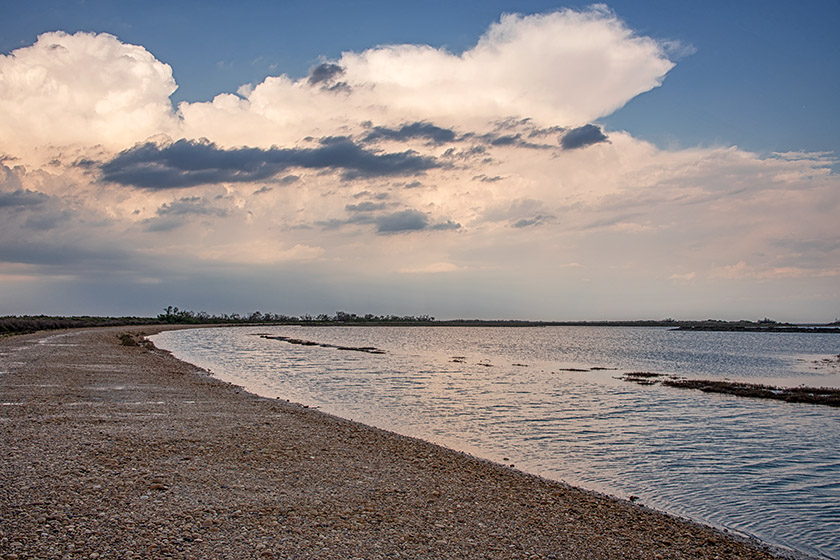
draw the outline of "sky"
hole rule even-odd
[[[217,314],[259,311],[294,315],[345,312],[465,318],[555,320],[650,319],[762,319],[825,322],[840,318],[840,64],[840,5],[833,1],[757,2],[618,1],[605,4],[537,1],[387,2],[127,2],[35,0],[6,7],[0,25],[0,314],[156,315],[169,305]]]

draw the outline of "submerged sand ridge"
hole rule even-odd
[[[542,479],[424,442],[336,418],[294,404],[255,397],[159,350],[135,342],[166,327],[120,327],[0,338],[0,558],[368,558],[553,558],[557,559],[642,558],[732,558],[761,559],[778,557],[759,544],[634,505]]]

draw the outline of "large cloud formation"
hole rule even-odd
[[[499,119],[529,118],[554,124],[579,126],[612,112],[637,95],[659,85],[673,65],[662,46],[652,39],[637,36],[613,14],[600,6],[584,12],[565,11],[533,16],[505,15],[484,34],[473,49],[457,54],[421,45],[380,46],[360,53],[345,52],[339,60],[317,66],[308,79],[296,80],[283,76],[269,78],[255,87],[241,89],[238,96],[223,94],[209,103],[184,104],[179,108],[187,134],[195,138],[212,134],[222,143],[233,144],[246,136],[251,144],[266,145],[277,141],[277,127],[283,127],[285,142],[315,131],[329,131],[346,120],[371,121],[383,126],[426,121],[445,127],[456,125],[480,131]]]
[[[637,95],[660,85],[672,65],[664,45],[636,34],[606,8],[526,16],[504,15],[470,49],[458,54],[421,45],[387,45],[321,62],[305,77],[274,76],[206,102],[169,103],[176,86],[171,69],[141,46],[129,45],[108,34],[53,32],[0,58],[0,287],[15,300],[45,306],[43,294],[88,293],[122,302],[122,286],[131,285],[154,306],[182,294],[197,307],[246,305],[293,313],[331,311],[350,300],[372,312],[530,316],[535,318],[610,317],[647,314],[706,316],[709,305],[736,305],[764,316],[778,310],[824,309],[837,300],[840,249],[835,242],[840,189],[828,154],[752,154],[731,146],[663,151],[622,131],[606,130],[596,122]],[[0,313],[41,311],[0,307]],[[251,288],[237,292],[229,287],[238,282]],[[285,289],[273,290],[282,276]]]
[[[169,65],[157,61],[144,47],[124,44],[111,34],[43,33],[35,44],[0,57],[0,115],[0,138],[14,138],[17,146],[43,147],[79,143],[123,149],[157,134],[196,139],[206,137],[225,146],[247,145],[264,147],[297,141],[308,134],[328,135],[342,125],[371,121],[383,126],[425,121],[480,129],[501,118],[530,118],[554,124],[579,126],[610,113],[635,96],[659,85],[673,63],[667,59],[663,47],[652,39],[637,36],[604,7],[583,12],[565,11],[533,16],[506,15],[489,29],[473,48],[460,54],[418,45],[381,46],[359,53],[344,53],[339,60],[316,66],[309,77],[297,80],[284,76],[270,77],[254,87],[244,87],[236,94],[221,94],[209,103],[183,103],[174,111],[168,98],[176,88]],[[10,150],[5,142],[0,149]]]

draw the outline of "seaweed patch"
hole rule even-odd
[[[366,347],[354,347],[329,344],[283,336],[271,336],[263,334],[259,337],[266,339],[277,340],[289,343],[290,344],[306,346],[314,346],[326,348],[332,348],[345,351],[354,351],[372,354],[385,354],[385,351],[374,347],[364,346]]]
[[[651,385],[660,384],[664,386],[682,389],[693,389],[708,393],[716,393],[733,395],[741,397],[778,400],[794,403],[816,404],[836,407],[840,407],[840,389],[823,387],[780,387],[742,382],[699,379],[689,379],[672,375],[648,372],[631,372],[617,378],[642,385]]]

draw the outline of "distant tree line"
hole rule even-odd
[[[162,323],[183,324],[202,324],[215,323],[219,324],[238,323],[278,323],[282,324],[295,323],[321,323],[334,324],[357,323],[429,323],[434,322],[436,318],[426,315],[413,316],[381,315],[368,314],[359,315],[338,310],[334,315],[323,314],[315,315],[306,314],[298,316],[257,311],[244,315],[236,313],[217,315],[211,315],[203,311],[197,312],[186,310],[181,310],[177,307],[169,306],[163,312],[157,316],[157,320]]]

